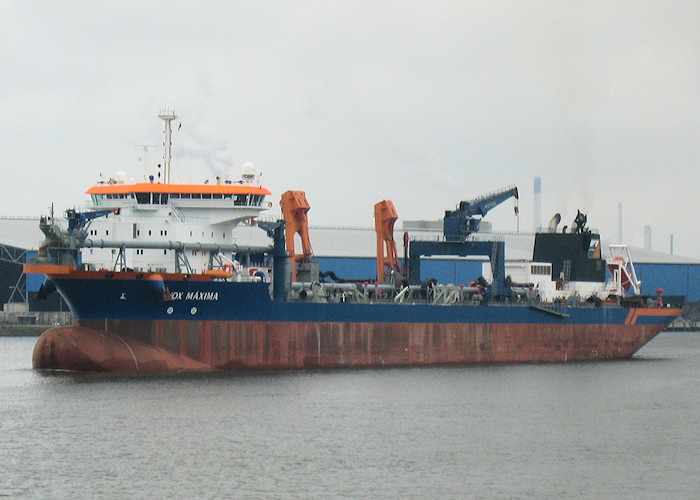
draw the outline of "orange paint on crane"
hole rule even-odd
[[[313,255],[309,236],[308,213],[310,206],[303,191],[292,191],[290,190],[282,194],[280,204],[285,222],[285,227],[286,247],[292,263],[292,271],[293,281],[296,281],[297,275],[297,262],[307,262],[312,259]],[[295,234],[299,235],[301,239],[302,249],[302,254],[296,254],[294,239]]]
[[[374,205],[375,228],[377,239],[377,282],[384,283],[387,269],[390,271],[400,271],[396,243],[393,237],[394,225],[399,216],[391,200],[384,200]]]

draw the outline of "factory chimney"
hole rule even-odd
[[[650,251],[652,248],[652,233],[651,228],[648,224],[644,229],[644,249]]]
[[[541,177],[537,176],[534,179],[534,193],[533,224],[533,228],[534,232],[541,231],[542,227],[541,222]]]
[[[623,237],[622,216],[622,204],[620,201],[618,204],[618,230],[617,239],[618,244],[623,244]]]

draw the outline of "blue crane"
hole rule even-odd
[[[408,280],[410,284],[415,285],[421,283],[421,257],[438,255],[465,256],[488,256],[492,269],[493,281],[487,291],[488,298],[499,300],[512,298],[512,292],[506,284],[505,277],[505,244],[501,241],[467,241],[467,237],[472,233],[478,231],[481,220],[489,211],[504,201],[512,197],[518,200],[518,189],[514,185],[501,191],[480,197],[472,200],[460,202],[456,210],[446,211],[444,221],[444,241],[411,241],[409,248],[409,261]],[[519,213],[516,204],[515,213]]]
[[[74,209],[65,210],[69,225],[68,230],[70,233],[75,229],[82,229],[86,227],[90,221],[110,214],[113,210],[103,210],[88,212],[78,212]]]
[[[503,202],[512,197],[518,200],[518,189],[514,186],[510,186],[504,190],[479,197],[475,199],[466,201],[461,201],[455,210],[451,210],[445,211],[444,224],[444,236],[447,241],[464,241],[471,233],[479,231],[481,219],[484,216],[492,209]],[[516,216],[518,212],[517,203],[515,208]]]

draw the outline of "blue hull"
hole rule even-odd
[[[523,305],[482,305],[460,304],[454,305],[374,303],[353,303],[273,302],[270,297],[268,283],[206,282],[176,281],[148,282],[137,280],[54,279],[54,283],[66,300],[75,319],[88,319],[171,320],[305,322],[415,323],[438,324],[442,323],[557,324],[577,324],[581,325],[624,324],[632,309],[620,307],[574,307],[566,306],[548,307],[553,313]],[[636,318],[636,323],[665,325],[676,315],[672,312],[668,315],[643,315]],[[164,300],[162,286],[168,287],[171,300]]]

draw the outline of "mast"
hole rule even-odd
[[[164,184],[170,184],[170,173],[171,151],[172,144],[171,139],[172,130],[171,129],[171,121],[177,118],[172,109],[165,109],[160,111],[158,117],[165,122],[164,135]]]

